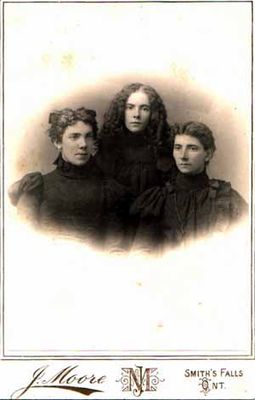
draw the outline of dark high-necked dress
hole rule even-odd
[[[102,168],[107,174],[112,176],[118,183],[125,186],[131,195],[130,200],[130,206],[137,197],[150,188],[163,184],[165,180],[170,178],[176,174],[176,168],[172,158],[170,157],[170,153],[158,154],[150,140],[147,132],[141,133],[133,133],[126,130],[123,133],[116,137],[103,138],[101,142],[101,151],[98,152],[97,157],[98,161]],[[124,234],[126,239],[126,249],[131,248],[139,222],[139,215],[131,215],[128,208],[123,214],[123,219],[125,230]]]
[[[125,188],[112,179],[107,179],[99,167],[94,157],[91,157],[84,166],[76,166],[63,160],[61,154],[56,161],[56,168],[51,172],[42,176],[41,182],[33,189],[22,194],[17,205],[20,214],[35,225],[41,230],[79,239],[83,241],[97,245],[103,245],[107,239],[107,235],[118,235],[119,240],[122,231],[123,231],[121,214],[125,204],[128,194]]]
[[[205,171],[197,175],[190,175],[178,173],[174,183],[169,183],[162,187],[155,187],[146,191],[137,198],[131,207],[131,214],[140,215],[141,220],[137,235],[137,240],[146,242],[152,248],[159,246],[168,247],[166,246],[174,247],[189,240],[200,238],[213,232],[220,232],[225,231],[236,222],[240,220],[247,212],[247,205],[240,195],[236,191],[232,189],[230,183],[224,181],[213,179],[209,179]]]
[[[165,154],[158,154],[147,133],[133,133],[127,131],[115,137],[103,137],[101,140],[101,146],[97,156],[102,169],[107,174],[112,176],[120,183],[126,186],[132,193],[135,198],[137,196],[147,189],[160,184],[163,178],[163,173],[168,174],[175,170],[175,165],[172,158],[170,157],[171,151],[165,151]]]
[[[114,181],[123,186],[128,194],[125,201],[120,197],[119,215],[122,221],[123,237],[123,246],[127,250],[131,247],[139,222],[139,215],[131,215],[128,208],[139,195],[148,189],[158,185],[162,185],[165,180],[171,178],[176,172],[176,168],[172,158],[169,156],[170,150],[161,149],[160,154],[156,146],[152,144],[147,132],[141,133],[133,133],[126,131],[120,133],[120,135],[101,138],[100,143],[99,151],[93,158],[93,167],[91,170],[93,174],[98,174],[99,169],[102,175],[110,181]],[[38,192],[44,182],[47,176],[42,177],[40,173],[25,176],[26,183],[22,190],[24,196],[37,188]],[[15,206],[20,196],[20,191],[15,188],[9,194],[12,202]],[[82,179],[75,179],[77,188],[81,182],[82,185],[86,180]],[[89,179],[90,170],[88,171],[86,179]],[[90,164],[84,168],[86,170]],[[111,207],[111,201],[108,206]],[[56,171],[55,174],[60,173]]]

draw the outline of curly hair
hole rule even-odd
[[[167,120],[167,113],[163,101],[155,89],[148,85],[145,85],[141,83],[133,83],[123,87],[123,89],[115,95],[107,111],[104,116],[104,121],[101,133],[101,138],[118,136],[126,134],[125,123],[125,108],[128,97],[133,93],[140,90],[147,94],[151,109],[151,113],[150,120],[146,129],[146,135],[151,143],[157,147],[158,149],[169,145],[169,140],[171,133]]]
[[[180,125],[182,124],[176,124],[172,126],[172,132],[173,142],[174,140],[176,135],[188,135],[197,138],[204,148],[204,150],[211,150],[213,154],[216,149],[215,142],[215,140],[213,134],[209,127],[203,123],[194,121],[190,121]]]
[[[76,122],[81,121],[87,124],[91,125],[93,132],[93,138],[96,139],[97,137],[98,127],[96,117],[96,111],[92,110],[81,107],[80,109],[74,110],[67,108],[50,113],[49,118],[49,123],[51,126],[47,131],[50,138],[52,142],[61,142],[62,137],[64,132],[67,127],[75,124]]]

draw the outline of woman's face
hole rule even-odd
[[[56,145],[60,151],[61,149],[62,156],[64,160],[69,162],[74,165],[79,166],[86,164],[92,154],[93,155],[95,142],[93,136],[93,131],[91,125],[83,122],[84,121],[77,121],[74,125],[68,126],[65,130],[62,137],[62,141]]]
[[[184,134],[174,136],[175,137],[173,154],[177,167],[182,174],[194,175],[198,174],[204,170],[206,162],[210,160],[211,156],[211,150],[205,150],[203,146],[197,138]]]
[[[147,94],[142,91],[137,91],[132,93],[128,98],[126,102],[125,111],[125,125],[127,129],[131,132],[135,133],[144,131],[147,126],[149,122],[151,113],[151,109],[149,101]]]

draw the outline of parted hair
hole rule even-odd
[[[61,110],[57,110],[49,114],[49,124],[52,126],[48,130],[48,134],[52,142],[57,142],[57,143],[61,142],[62,138],[64,132],[67,127],[75,124],[76,122],[81,121],[87,124],[91,125],[94,139],[98,138],[97,137],[98,127],[96,117],[96,111],[89,109],[84,108],[86,107],[82,107],[75,110],[68,108]]]
[[[176,135],[188,135],[197,138],[204,148],[206,150],[211,150],[213,154],[216,149],[215,142],[215,140],[213,134],[211,130],[208,126],[203,123],[194,121],[190,121],[183,124],[174,124],[172,127],[172,132],[173,142],[174,140]]]
[[[146,135],[151,143],[157,147],[161,147],[168,144],[171,133],[167,120],[167,113],[163,101],[155,89],[148,85],[145,85],[141,83],[133,83],[123,87],[123,89],[116,94],[104,116],[104,120],[100,138],[118,136],[126,134],[125,123],[125,110],[128,97],[135,92],[141,90],[148,95],[151,111],[151,115],[146,131]]]

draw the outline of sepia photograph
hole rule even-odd
[[[252,398],[255,392],[254,331],[253,177],[252,20],[253,2],[247,1],[133,1],[62,1],[18,2],[5,0],[2,4],[2,115],[1,160],[2,173],[1,342],[0,373],[7,377],[0,398],[85,398],[120,399],[146,396],[155,399],[194,398]]]

